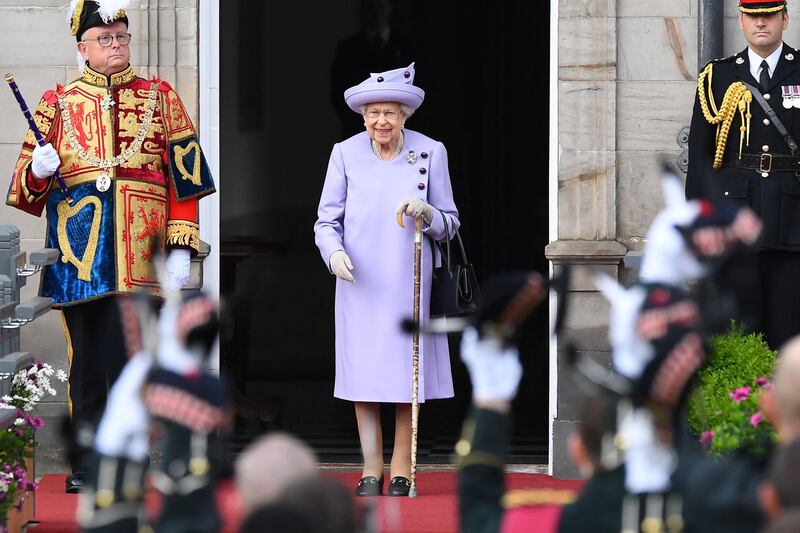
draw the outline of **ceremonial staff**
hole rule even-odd
[[[36,124],[20,91],[12,75],[9,73],[5,75],[5,79],[13,93],[29,125],[29,126],[35,137],[37,144],[41,147],[45,146],[47,143]],[[58,169],[53,175],[57,181],[58,185],[65,197],[68,203],[72,204],[72,199],[67,186]]]
[[[412,430],[411,453],[411,486],[409,492],[409,498],[416,498],[416,470],[419,405],[419,331],[412,333]],[[422,236],[422,216],[415,217],[414,252],[413,293],[413,310],[412,317],[415,322],[419,323],[420,309],[421,254]]]
[[[412,333],[412,418],[411,463],[411,486],[409,492],[409,497],[416,498],[416,467],[419,401],[418,393],[419,383],[419,328],[413,328]],[[412,320],[415,325],[420,323],[420,304],[421,296],[420,292],[421,272],[422,226],[422,216],[415,216],[414,251],[413,294],[413,301]],[[397,212],[397,223],[404,228],[403,213]]]

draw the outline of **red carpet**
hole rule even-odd
[[[416,499],[383,497],[357,500],[359,504],[364,504],[367,499],[376,502],[375,516],[380,532],[415,533],[445,533],[457,531],[456,472],[425,472],[418,474],[418,495]],[[41,479],[36,501],[36,518],[41,524],[35,529],[36,533],[74,533],[77,529],[74,518],[77,496],[64,493],[64,475],[48,475]],[[515,473],[506,475],[507,489],[544,488],[577,490],[583,483],[572,481],[560,480],[544,475]],[[234,487],[227,483],[218,493],[218,501],[225,517],[225,531],[235,532],[239,522],[238,502]],[[338,479],[348,487],[354,487],[360,476],[360,472],[346,472],[326,471],[324,475]],[[153,495],[148,498],[148,508],[155,514],[158,506],[157,498]]]

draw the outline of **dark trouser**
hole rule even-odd
[[[96,427],[104,410],[109,389],[120,374],[127,360],[118,304],[116,296],[109,296],[98,300],[63,308],[63,312],[70,358],[69,386],[73,426],[80,433],[84,427]],[[70,460],[73,472],[84,468],[89,444],[79,440],[76,452]]]
[[[764,331],[766,340],[771,348],[777,350],[788,340],[795,335],[800,334],[800,252],[794,252],[775,250],[760,251],[760,298],[761,306],[760,313],[761,319],[760,331]]]

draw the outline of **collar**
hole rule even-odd
[[[94,70],[87,64],[84,69],[84,71],[81,79],[89,84],[101,87],[111,87],[128,84],[136,78],[136,74],[133,71],[132,67],[129,64],[123,71],[107,76]]]
[[[759,76],[762,61],[766,59],[767,62],[769,66],[769,74],[771,79],[774,76],[776,68],[783,50],[784,46],[783,42],[781,42],[780,46],[771,54],[765,59],[760,56],[749,47],[747,48],[750,70],[751,74],[755,80],[759,80]]]

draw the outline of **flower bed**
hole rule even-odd
[[[732,325],[729,332],[712,337],[708,342],[709,357],[698,377],[698,385],[691,394],[689,408],[689,423],[691,430],[699,436],[700,442],[714,455],[725,455],[739,451],[761,457],[766,453],[769,443],[775,439],[774,428],[764,419],[760,409],[758,397],[762,388],[768,387],[775,363],[776,353],[769,348],[760,333],[745,334],[740,326]]]
[[[58,380],[66,381],[66,374],[62,371],[55,372],[50,365],[35,360],[30,367],[22,369],[13,376],[9,392],[0,402],[0,426],[0,532],[3,528],[2,524],[7,524],[10,532],[19,531],[23,525],[33,518],[35,499],[33,495],[36,489],[34,464],[35,430],[45,424],[41,418],[32,414],[37,404],[46,396],[55,396],[56,392],[51,383],[51,378],[55,376]]]

